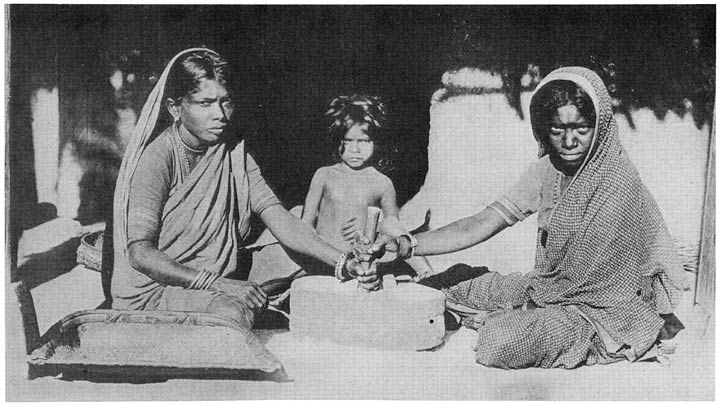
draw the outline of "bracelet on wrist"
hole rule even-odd
[[[351,252],[347,252],[342,254],[335,267],[335,277],[341,281],[345,281],[353,278],[348,269],[347,268],[347,264],[356,256]]]
[[[415,238],[410,234],[403,234],[398,237],[396,241],[399,251],[400,244],[399,239],[404,237],[405,238],[410,242],[410,246],[407,257],[406,256],[402,258],[406,260],[411,258],[414,256],[416,248],[418,244],[417,239]]]
[[[340,257],[336,263],[334,270],[334,274],[337,279],[341,281],[345,280],[342,273],[343,269],[345,266],[347,261],[348,253],[343,253]]]
[[[347,255],[345,262],[341,270],[341,275],[343,279],[348,280],[354,278],[347,266],[349,262],[353,260],[355,256],[354,252],[348,252]]]

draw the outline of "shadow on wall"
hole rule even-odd
[[[130,137],[146,94],[154,83],[154,77],[142,77],[115,69],[107,76],[102,77],[81,92],[87,99],[84,103],[85,108],[77,111],[77,117],[72,117],[75,123],[71,137],[63,146],[58,177],[58,216],[75,218],[83,224],[108,221],[112,218],[113,191],[125,148]]]
[[[36,90],[31,101],[33,141],[37,196],[39,204],[52,205],[57,216],[79,219],[84,224],[102,221],[111,214],[112,204],[112,191],[124,148],[116,126],[119,119],[111,94],[96,91],[89,89],[86,94],[90,95],[87,105],[91,107],[75,119],[76,123],[72,136],[67,140],[62,148],[62,153],[58,157],[60,128],[58,116],[59,104],[58,91],[57,87],[50,91],[43,88]],[[39,207],[38,212],[26,220],[26,229],[36,225],[40,219],[50,219],[46,208]]]
[[[23,279],[31,289],[35,287],[43,284],[67,272],[76,266],[76,253],[80,240],[77,236],[45,252],[34,253],[22,258],[19,264]],[[52,263],[52,265],[47,264]]]
[[[23,280],[32,288],[42,284],[69,271],[76,266],[76,252],[80,242],[80,237],[84,232],[93,230],[82,226],[76,221],[69,218],[55,217],[54,207],[48,204],[40,204],[44,212],[38,212],[46,216],[37,218],[38,224],[28,224],[32,227],[24,231],[18,243],[18,269]]]

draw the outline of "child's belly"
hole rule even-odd
[[[367,209],[364,205],[362,206],[357,206],[338,208],[340,207],[322,207],[319,214],[316,226],[317,233],[333,246],[342,251],[348,251],[352,248],[351,241],[346,241],[342,231],[343,225],[351,218],[356,218],[354,230],[362,235],[366,221]]]

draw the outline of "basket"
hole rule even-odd
[[[102,264],[102,255],[104,235],[104,230],[86,234],[81,237],[79,246],[77,250],[77,263],[83,265],[88,269],[100,272]]]
[[[699,243],[680,239],[674,239],[675,246],[677,247],[682,263],[684,269],[689,272],[697,274],[700,260],[700,248]]]

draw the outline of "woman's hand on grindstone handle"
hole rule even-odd
[[[377,267],[375,262],[362,262],[356,258],[348,261],[347,268],[350,275],[358,281],[360,287],[366,290],[371,291],[377,290],[381,284],[377,274]]]
[[[368,247],[367,252],[375,257],[382,257],[386,250],[392,252],[396,252],[400,254],[399,250],[398,239],[382,232],[376,239],[374,243]],[[407,248],[409,249],[409,244]]]
[[[377,290],[380,285],[380,281],[377,275],[377,267],[375,261],[376,256],[367,252],[367,248],[370,241],[363,237],[357,237],[353,247],[353,258],[346,263],[346,267],[350,276],[358,280],[359,286],[366,290],[370,291]]]

